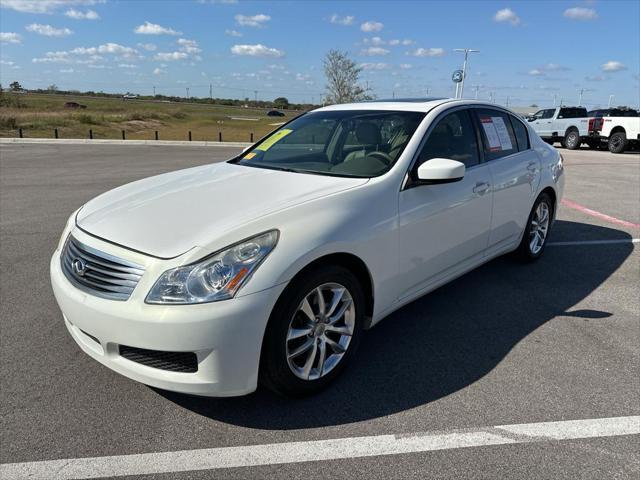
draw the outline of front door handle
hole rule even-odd
[[[485,182],[478,182],[473,189],[474,194],[483,195],[489,190],[490,186],[490,184]]]

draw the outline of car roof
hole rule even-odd
[[[421,99],[403,99],[381,100],[331,105],[313,110],[313,112],[350,110],[384,110],[395,111],[428,112],[434,108],[444,104],[450,104],[450,106],[476,105],[505,110],[510,111],[502,106],[482,101],[466,99],[440,98],[423,98]]]

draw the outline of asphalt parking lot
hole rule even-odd
[[[77,458],[111,456],[100,465],[122,463],[125,455],[186,451],[238,447],[239,455],[252,456],[252,446],[279,444],[309,452],[308,445],[321,451],[308,462],[276,464],[279,447],[270,445],[262,455],[264,465],[248,462],[217,469],[197,470],[182,457],[160,469],[149,468],[152,457],[130,456],[129,478],[503,478],[637,478],[640,474],[640,435],[598,435],[497,444],[489,442],[459,443],[447,449],[401,450],[392,455],[349,455],[349,446],[361,437],[418,438],[426,432],[444,436],[457,432],[490,432],[494,426],[625,417],[637,432],[640,421],[640,265],[637,240],[640,236],[640,155],[563,149],[567,179],[565,198],[543,259],[526,267],[508,258],[499,258],[398,311],[366,333],[356,362],[331,389],[306,400],[287,400],[261,390],[249,396],[232,399],[195,398],[156,390],[117,375],[83,354],[66,332],[49,284],[48,262],[68,215],[93,196],[127,182],[155,174],[227,158],[240,149],[226,147],[69,145],[13,145],[0,145],[0,387],[0,464],[61,460],[60,468]],[[347,453],[329,460],[319,460],[328,439],[342,439]]]

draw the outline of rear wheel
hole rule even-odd
[[[623,153],[627,146],[627,140],[625,132],[618,132],[611,135],[608,140],[608,148],[610,152],[615,153]]]
[[[542,255],[545,248],[553,216],[553,202],[550,196],[546,193],[542,193],[535,202],[527,222],[521,243],[516,251],[517,256],[521,259],[529,262],[537,260]]]
[[[579,132],[575,130],[571,130],[565,135],[564,140],[564,145],[567,149],[574,150],[580,147],[581,142]]]
[[[312,394],[324,388],[335,379],[351,360],[355,353],[360,339],[364,315],[364,295],[358,279],[348,270],[335,264],[307,271],[292,281],[278,301],[273,311],[265,334],[260,375],[261,382],[274,391],[289,396],[302,396]]]

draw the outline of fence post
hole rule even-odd
[[[55,139],[58,139],[59,137],[58,133],[58,129],[56,127],[54,130],[54,135]]]
[[[93,134],[92,129],[89,129],[89,139],[93,139]]]
[[[188,131],[188,140],[191,141],[192,141],[192,132],[190,131]]]
[[[250,142],[253,143],[254,141],[254,135],[252,131],[250,134]]]
[[[22,128],[17,129],[19,130],[19,138],[23,138],[23,132]]]
[[[219,131],[218,140],[220,142],[222,142],[222,133],[223,132]]]
[[[125,134],[125,130],[122,130],[122,140],[126,140]]]
[[[159,139],[158,132],[156,129],[155,134],[155,140],[157,141]]]

